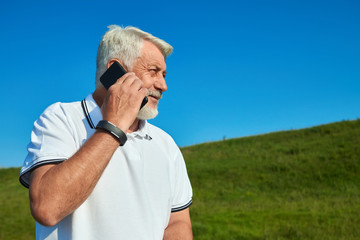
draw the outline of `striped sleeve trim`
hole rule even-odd
[[[29,188],[29,182],[30,176],[29,176],[31,172],[32,171],[41,166],[47,165],[50,164],[57,164],[62,162],[68,159],[50,159],[52,160],[47,160],[41,161],[33,165],[20,174],[19,180],[20,182],[24,187]]]
[[[188,203],[182,206],[174,208],[171,209],[171,212],[177,212],[185,209],[191,206],[192,204],[192,198]]]

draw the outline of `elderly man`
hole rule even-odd
[[[123,28],[113,25],[104,35],[99,45],[97,59],[96,90],[82,101],[71,103],[56,103],[47,108],[34,125],[28,149],[28,153],[20,174],[20,182],[29,189],[31,212],[36,221],[36,239],[111,239],[192,239],[192,234],[189,207],[192,202],[192,189],[181,152],[170,136],[160,129],[150,124],[146,120],[156,117],[158,103],[167,88],[165,79],[166,69],[165,58],[172,53],[172,48],[168,43],[134,27]],[[99,80],[101,76],[114,62],[119,62],[128,72],[117,80],[107,91]],[[147,104],[139,111],[141,103],[145,96],[149,97]]]

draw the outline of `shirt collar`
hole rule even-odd
[[[83,110],[89,125],[94,130],[96,126],[101,119],[102,121],[102,115],[101,111],[99,107],[93,98],[92,94],[89,94],[81,103]],[[140,128],[136,131],[131,133],[127,133],[127,136],[131,138],[138,138],[150,140],[153,138],[149,135],[149,130],[147,121],[145,120],[140,120],[139,127]]]

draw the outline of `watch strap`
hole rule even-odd
[[[123,146],[127,140],[127,137],[125,133],[120,129],[110,122],[109,122],[105,120],[102,120],[97,124],[96,129],[101,129],[111,134],[120,142],[120,146]]]

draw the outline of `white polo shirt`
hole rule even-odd
[[[46,227],[36,223],[36,239],[71,239],[75,240],[110,239],[162,239],[164,231],[168,224],[171,212],[183,210],[192,204],[192,188],[188,177],[184,160],[179,149],[171,137],[163,131],[143,120],[138,131],[127,134],[128,140],[125,145],[117,149],[93,191],[85,202],[74,212],[65,218],[54,227]],[[102,118],[101,111],[90,94],[83,102],[65,103],[56,103],[47,108],[35,123],[31,136],[31,141],[28,146],[28,153],[20,173],[20,181],[24,186],[29,187],[29,177],[31,170],[44,164],[57,163],[65,161],[72,156],[93,133],[97,124]]]

